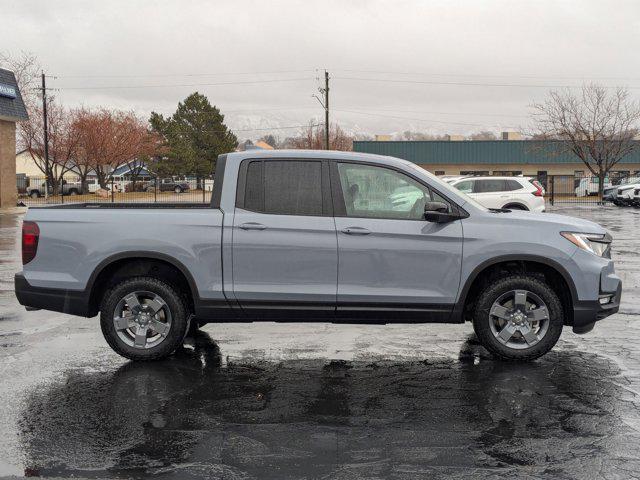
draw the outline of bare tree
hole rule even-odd
[[[287,138],[283,143],[283,148],[308,149],[324,149],[324,127],[316,125],[313,121],[309,121],[309,126],[303,129],[298,136]],[[331,124],[329,130],[329,141],[330,149],[334,150],[351,151],[353,147],[353,138],[345,133],[337,124]]]
[[[28,52],[22,52],[17,55],[11,55],[6,52],[0,51],[0,67],[6,68],[14,72],[21,95],[28,111],[38,104],[40,98],[38,92],[38,83],[40,79],[41,70],[41,66],[36,56]]]
[[[488,131],[481,131],[470,135],[469,138],[470,140],[479,141],[496,140],[498,139],[494,132]]]
[[[21,122],[18,130],[20,143],[26,148],[34,163],[43,172],[47,183],[52,183],[53,193],[56,194],[65,174],[73,168],[79,140],[79,133],[74,123],[72,112],[52,101],[48,101],[47,117],[49,132],[48,136],[49,148],[49,159],[44,158],[44,136],[42,120],[42,110],[37,106],[32,107],[32,111],[28,120]]]
[[[101,187],[106,188],[109,180],[116,169],[123,165],[128,165],[130,170],[129,174],[133,182],[132,187],[135,191],[135,182],[146,164],[144,160],[156,154],[163,153],[159,136],[148,129],[146,123],[131,112],[125,112],[103,108],[95,110],[82,109],[75,112],[74,124],[79,134],[79,143],[76,156],[75,165],[84,184],[89,173],[95,173]]]
[[[602,196],[604,181],[609,172],[618,162],[638,148],[638,143],[634,138],[638,133],[638,124],[640,120],[640,103],[632,100],[627,89],[619,88],[612,90],[598,85],[590,84],[582,87],[581,91],[575,94],[569,90],[552,91],[544,102],[532,105],[533,111],[533,120],[536,138],[542,139],[555,140],[554,148],[547,149],[550,155],[572,153],[582,161],[593,175],[599,178],[599,196]]]

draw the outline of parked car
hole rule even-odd
[[[637,208],[640,208],[640,185],[634,189],[634,195],[632,201],[632,205]]]
[[[631,206],[634,202],[635,190],[640,188],[640,183],[629,184],[617,187],[616,197],[613,203],[618,206]]]
[[[577,178],[576,179],[575,195],[578,197],[582,197],[586,196],[597,195],[599,191],[599,178],[596,176],[587,176],[589,177]],[[604,188],[603,190],[611,186],[611,184],[608,177],[605,177],[604,182]]]
[[[94,193],[98,190],[102,188],[99,183],[98,178],[88,178],[85,182],[86,191],[89,193]],[[114,192],[119,192],[120,190],[119,185],[108,182],[106,186],[105,190],[110,191],[113,189]]]
[[[454,187],[488,208],[518,210],[526,210],[538,212],[544,212],[546,208],[543,187],[538,181],[529,177],[504,177],[491,176],[487,177],[465,177],[447,181]]]
[[[358,323],[472,322],[479,341],[498,358],[517,360],[535,359],[553,348],[566,324],[577,334],[590,331],[596,322],[618,311],[622,288],[611,258],[611,235],[598,224],[573,217],[502,210],[491,210],[412,163],[396,158],[346,152],[286,150],[253,151],[220,155],[211,205],[197,205],[175,203],[152,208],[143,204],[79,204],[29,208],[22,226],[22,271],[15,276],[15,292],[21,305],[91,317],[100,312],[101,329],[109,345],[118,353],[135,361],[165,358],[181,345],[189,328],[210,322],[276,321]],[[400,185],[415,202],[397,210],[392,199]]]
[[[148,191],[149,186],[151,185],[151,181],[147,180],[136,180],[135,186],[133,182],[129,181],[125,184],[124,189],[125,192],[143,192]]]
[[[603,201],[610,201],[616,204],[618,189],[622,188],[627,185],[633,184],[640,183],[640,176],[634,176],[632,177],[627,177],[622,179],[618,185],[613,185],[606,187],[603,191]]]
[[[81,182],[69,182],[66,180],[62,180],[62,185],[58,187],[57,193],[64,195],[77,195],[82,194],[83,191]],[[53,195],[54,191],[53,185],[49,183],[47,188],[45,188],[45,182],[43,182],[34,186],[28,186],[26,189],[26,194],[32,198],[37,198],[45,195],[45,190],[48,195]]]
[[[168,178],[166,179],[162,179],[159,183],[154,180],[150,181],[148,186],[146,187],[146,191],[153,191],[156,187],[156,183],[157,185],[158,191],[173,191],[176,193],[181,193],[189,190],[190,188],[188,183],[184,181],[176,181],[172,179]]]

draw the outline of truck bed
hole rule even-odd
[[[104,265],[117,259],[142,257],[160,259],[172,259],[178,268],[190,273],[199,289],[197,293],[201,298],[224,299],[222,292],[222,268],[221,261],[223,212],[209,204],[168,203],[140,204],[106,203],[82,203],[30,208],[25,216],[25,221],[37,222],[40,232],[37,256],[23,268],[25,279],[34,287],[82,291],[86,288],[92,275]]]

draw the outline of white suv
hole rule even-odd
[[[639,185],[634,189],[634,193],[633,195],[631,204],[636,208],[640,208],[640,185]]]
[[[635,193],[640,187],[640,183],[636,183],[621,185],[618,187],[614,201],[614,204],[618,206],[627,206],[635,204]]]
[[[490,176],[488,177],[469,177],[446,180],[453,186],[462,192],[468,195],[487,208],[518,210],[525,210],[539,212],[545,212],[544,189],[538,181],[527,177],[504,177]]]

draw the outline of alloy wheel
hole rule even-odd
[[[163,342],[171,329],[172,316],[169,307],[160,295],[146,291],[135,291],[126,295],[118,302],[113,315],[113,323],[117,334],[123,342],[132,347],[143,349],[153,348]]]
[[[518,349],[524,349],[532,347],[541,341],[548,331],[550,320],[550,314],[547,306],[541,298],[532,292],[525,290],[511,290],[498,297],[493,304],[489,313],[489,320],[491,331],[498,341],[509,348]]]

